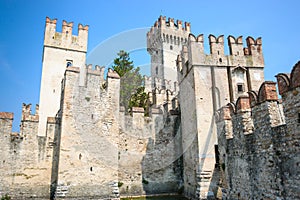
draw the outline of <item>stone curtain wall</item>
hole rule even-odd
[[[21,120],[20,133],[12,133],[12,127],[13,113],[0,113],[1,147],[0,153],[1,157],[0,172],[0,195],[8,194],[18,199],[29,198],[29,197],[43,199],[49,199],[50,178],[51,174],[52,151],[53,143],[52,145],[53,135],[48,133],[46,137],[41,137],[37,136],[37,132],[39,119],[39,110],[37,104],[35,114],[32,114],[31,108],[31,104],[23,104],[22,111],[22,116]]]
[[[120,192],[121,196],[158,194],[163,193],[177,193],[179,188],[179,183],[181,179],[180,169],[181,143],[180,120],[177,114],[166,115],[164,116],[161,110],[156,108],[150,109],[150,117],[144,117],[144,112],[143,108],[133,108],[132,112],[132,116],[128,115],[124,115],[124,112],[121,112],[121,127],[119,149],[119,174]]]
[[[299,145],[300,115],[300,83],[300,63],[297,63],[294,67],[290,76],[286,74],[281,74],[277,75],[279,92],[282,96],[283,113],[276,92],[276,84],[273,82],[264,82],[260,88],[259,93],[249,92],[249,96],[240,97],[235,104],[231,104],[219,110],[217,123],[220,159],[220,166],[222,174],[222,187],[225,188],[223,195],[231,199],[262,199],[260,198],[273,199],[281,198],[288,199],[300,199],[299,186],[300,181],[299,174],[300,150]]]
[[[118,153],[119,131],[119,77],[116,72],[109,69],[106,80],[103,79],[102,68],[96,66],[94,70],[91,66],[87,66],[82,78],[84,85],[80,85],[80,69],[75,67],[70,67],[66,70],[63,82],[62,97],[62,105],[60,111],[61,121],[61,132],[58,141],[59,145],[58,152],[59,165],[55,170],[58,175],[57,179],[52,180],[57,184],[55,197],[64,198],[86,198],[90,197],[99,198],[105,197],[114,198],[118,196],[117,184],[118,180]]]

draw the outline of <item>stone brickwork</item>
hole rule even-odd
[[[124,108],[119,106],[120,78],[118,74],[109,68],[106,74],[105,67],[85,65],[88,30],[88,26],[78,25],[78,36],[72,35],[73,23],[63,22],[62,33],[56,32],[56,20],[46,19],[42,77],[41,82],[40,105],[36,105],[34,114],[31,109],[31,104],[22,104],[22,117],[19,133],[12,133],[13,113],[0,112],[0,195],[8,194],[15,199],[118,199],[122,196],[151,195],[177,193],[182,193],[190,199],[214,199],[218,198],[241,199],[274,199],[278,198],[293,199],[299,198],[299,131],[300,113],[299,108],[300,62],[294,67],[291,74],[277,74],[279,92],[282,96],[282,105],[278,99],[274,82],[264,82],[263,72],[264,64],[261,39],[246,38],[247,47],[243,47],[242,37],[228,36],[230,55],[224,55],[224,37],[209,36],[210,55],[204,53],[203,34],[196,37],[190,33],[190,23],[175,22],[172,18],[159,17],[147,35],[148,51],[151,55],[151,77],[145,77],[145,90],[149,95],[149,109],[134,107],[129,114],[125,115]],[[219,110],[222,105],[228,105]]]
[[[36,114],[31,114],[31,104],[27,105],[23,103],[20,133],[12,133],[11,130],[12,126],[13,114],[9,113],[0,113],[1,127],[1,168],[0,175],[1,179],[0,184],[0,194],[11,194],[17,199],[35,198],[40,199],[49,199],[49,191],[51,171],[52,155],[52,148],[50,144],[54,136],[43,137],[37,136],[39,118],[38,109],[38,104],[36,107]]]
[[[63,81],[61,105],[62,105],[58,115],[60,122],[61,131],[57,143],[59,145],[57,149],[57,159],[59,159],[59,164],[55,170],[57,174],[56,180],[53,176],[53,190],[57,189],[55,197],[65,197],[70,198],[74,197],[87,198],[92,195],[94,198],[109,197],[118,197],[118,191],[114,191],[113,185],[118,182],[118,152],[119,130],[119,89],[120,85],[119,76],[110,69],[105,80],[102,75],[102,68],[97,67],[91,70],[91,66],[87,66],[86,72],[83,77],[85,85],[80,86],[80,68],[72,67],[67,68]]]
[[[57,33],[56,28],[57,19],[51,20],[48,16],[46,19],[44,42],[42,68],[42,73],[40,89],[40,98],[39,102],[40,108],[40,119],[38,135],[41,136],[45,136],[46,132],[47,118],[50,117],[55,117],[56,114],[60,107],[61,84],[61,80],[63,79],[66,68],[70,66],[78,66],[84,68],[86,60],[87,43],[88,33],[88,26],[78,25],[78,36],[72,34],[73,22],[68,23],[65,21],[63,21],[62,26],[62,31]]]
[[[178,115],[172,115],[164,116],[160,109],[151,108],[150,117],[144,117],[144,112],[142,108],[140,109],[134,108],[131,116],[127,116],[122,113],[121,116],[124,120],[119,120],[124,123],[121,126],[119,149],[119,182],[123,183],[120,188],[120,192],[122,196],[141,195],[145,195],[165,193],[177,193],[180,186],[180,171],[181,141],[180,123]]]
[[[283,113],[280,107],[276,90],[275,82],[263,82],[258,93],[251,91],[248,96],[240,97],[235,104],[231,104],[219,110],[218,121],[218,133],[220,160],[220,166],[222,173],[222,184],[224,195],[229,199],[299,199],[299,164],[300,160],[299,137],[299,107],[300,103],[299,99],[300,83],[299,85],[300,67],[300,63],[297,63],[294,67],[290,76],[286,74],[277,74],[279,92],[282,96]]]
[[[200,198],[215,198],[217,191],[216,173],[215,164],[215,145],[218,143],[217,138],[215,120],[215,112],[223,105],[235,100],[240,96],[245,95],[249,89],[258,90],[260,85],[264,79],[263,73],[264,63],[262,53],[262,45],[261,38],[255,40],[251,37],[247,37],[247,47],[243,47],[242,36],[236,39],[232,36],[228,36],[228,43],[230,51],[230,55],[224,55],[224,36],[215,37],[214,35],[209,35],[209,40],[210,54],[205,54],[204,49],[204,38],[202,34],[197,37],[189,33],[187,44],[183,46],[181,53],[177,58],[177,64],[179,87],[179,99],[181,111],[182,132],[183,144],[184,184],[186,196]]]
[[[171,87],[175,87],[178,83],[177,73],[176,66],[176,58],[178,54],[180,54],[183,45],[187,44],[187,39],[190,32],[191,27],[190,23],[186,22],[183,24],[181,20],[177,20],[175,23],[173,18],[168,18],[167,21],[165,16],[160,16],[151,28],[147,35],[147,50],[151,57],[151,67],[152,87],[155,87],[159,89],[167,89]]]

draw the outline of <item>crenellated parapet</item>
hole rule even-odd
[[[183,22],[181,20],[177,20],[176,23],[175,23],[173,18],[169,18],[166,22],[166,17],[160,16],[158,19],[151,28],[149,32],[147,34],[147,49],[150,54],[154,56],[156,54],[158,55],[160,50],[167,50],[167,49],[164,49],[164,45],[168,45],[168,47],[172,44],[172,49],[168,48],[168,49],[168,51],[172,52],[174,46],[174,50],[177,51],[177,47],[181,47],[182,45],[186,44],[188,35],[191,31],[190,26],[191,28],[190,23],[186,22],[184,22],[184,26],[183,27]]]
[[[252,91],[248,92],[248,95],[239,97],[235,103],[231,103],[226,106],[221,108],[218,112],[217,117],[217,121],[219,122],[223,120],[231,120],[233,124],[243,125],[239,128],[237,127],[233,128],[234,132],[242,132],[245,134],[249,134],[249,127],[246,127],[253,122],[253,128],[259,130],[266,126],[270,126],[269,128],[283,124],[282,117],[283,119],[282,113],[280,109],[277,92],[276,91],[276,82],[266,81],[261,86],[258,92]],[[242,122],[238,122],[235,120],[243,116],[247,112],[247,119],[242,120]]]
[[[174,97],[175,99],[176,94],[175,92],[167,89],[161,89],[155,88],[152,92],[153,104],[157,106],[162,106],[166,104],[172,105],[172,101]],[[166,110],[168,111],[171,109],[169,108]]]
[[[59,48],[68,49],[85,52],[87,51],[87,47],[88,31],[89,26],[87,25],[85,26],[81,24],[78,24],[78,35],[74,35],[72,34],[73,28],[73,22],[68,23],[64,20],[63,19],[62,26],[62,32],[57,32],[56,29],[57,19],[52,20],[48,17],[46,17],[46,25],[45,30],[44,45],[46,46]]]
[[[284,112],[286,116],[286,124],[290,126],[290,127],[294,127],[294,129],[298,127],[298,131],[294,131],[299,133],[300,117],[300,65],[300,61],[298,61],[294,66],[290,74],[285,73],[281,73],[276,76],[278,84],[279,93],[282,97],[282,103]],[[299,123],[294,123],[297,122]]]
[[[165,88],[167,83],[166,84],[165,80],[171,80],[171,84],[177,81],[176,58],[180,52],[182,48],[182,46],[187,44],[188,36],[190,33],[190,23],[185,22],[185,23],[179,20],[176,21],[170,17],[167,21],[165,17],[160,16],[158,20],[156,21],[147,34],[147,50],[151,57],[151,77],[157,77],[162,80],[161,85],[162,88]],[[152,86],[157,87],[158,83],[154,84],[154,79],[152,79]]]
[[[167,80],[165,79],[164,81],[165,85],[165,89],[172,91],[175,91],[173,92],[177,93],[179,89],[178,86],[178,82],[177,81],[173,82],[172,80]]]
[[[2,139],[7,136],[12,134],[12,126],[14,117],[14,113],[8,112],[0,112],[0,139]]]
[[[71,72],[75,72],[80,74],[80,86],[86,86],[86,88],[89,81],[90,78],[95,79],[95,78],[102,82],[104,81],[104,76],[105,68],[103,65],[102,67],[98,65],[93,66],[92,64],[84,65],[86,66],[80,67],[71,66],[66,69],[66,71]],[[109,73],[106,75],[109,76]]]
[[[119,74],[115,71],[111,69],[109,69],[107,75],[108,78],[119,79],[120,79],[120,78]]]
[[[300,76],[299,78],[300,72],[300,60],[293,68],[290,74],[284,73],[280,73],[277,75],[276,76],[278,84],[279,94],[282,95],[283,95],[289,91],[293,90],[300,86]]]
[[[186,44],[187,40],[187,37],[191,30],[191,26],[189,22],[184,22],[184,26],[183,27],[183,22],[181,20],[177,20],[175,24],[173,17],[168,19],[167,21],[165,16],[160,16],[158,19],[151,28],[149,32],[147,34],[147,43],[148,51],[155,49],[159,46],[162,42],[167,44],[180,45]]]
[[[210,34],[208,38],[209,38],[210,52],[210,54],[215,55],[224,55],[224,35],[221,35],[217,37],[211,34]]]
[[[14,113],[8,112],[0,112],[0,119],[6,119],[13,120],[14,118]]]
[[[218,110],[216,116],[218,135],[219,152],[222,157],[220,163],[223,168],[225,175],[223,179],[224,185],[227,185],[227,197],[233,199],[238,196],[245,199],[262,197],[262,195],[267,196],[272,199],[281,198],[287,198],[296,199],[300,197],[295,191],[299,189],[285,190],[298,182],[297,175],[299,171],[293,171],[300,159],[294,159],[299,156],[299,145],[294,141],[299,141],[299,129],[300,87],[299,81],[300,73],[300,63],[298,62],[292,70],[291,74],[279,73],[277,77],[279,92],[282,96],[282,100],[279,102],[275,82],[265,81],[260,87],[258,92],[252,91],[248,92],[248,95],[239,97],[235,103],[231,103],[224,107]],[[276,193],[277,190],[284,191],[288,191],[285,193]],[[272,179],[273,175],[279,178]],[[255,192],[248,193],[255,190]]]
[[[106,80],[104,77],[105,67],[101,67],[97,65],[94,66],[90,64],[86,65],[82,68],[73,66],[67,68],[66,71],[65,75],[72,73],[78,74],[79,78],[79,86],[92,87],[90,88],[96,87],[100,85],[102,85],[101,87],[105,89],[107,87],[108,81],[109,83],[111,79],[120,79],[120,77],[117,72],[111,69],[108,69],[108,71],[106,75]]]
[[[150,76],[151,77],[145,76],[143,76],[144,82],[145,92],[147,92],[147,93],[152,91],[152,77]]]
[[[178,92],[179,88],[178,83],[176,80],[175,82],[171,80],[163,79],[162,79],[158,77],[152,77],[144,76],[144,83],[145,91],[150,92],[154,89],[152,88],[163,89],[170,90],[176,92]]]
[[[87,69],[86,73],[91,74],[98,75],[103,77],[104,75],[105,67],[103,66],[95,65],[94,68],[92,64],[88,64],[90,65],[86,65],[86,69]]]
[[[39,121],[39,106],[37,103],[35,109],[35,114],[32,113],[31,106],[32,106],[31,104],[27,104],[23,103],[22,108],[22,116],[21,121],[24,122],[24,121],[37,122]]]
[[[236,38],[232,36],[228,36],[228,45],[230,54],[225,56],[224,51],[224,36],[222,35],[217,37],[213,35],[209,35],[209,40],[210,54],[206,54],[204,50],[204,39],[203,34],[198,35],[197,38],[194,34],[189,34],[187,45],[187,47],[183,46],[181,58],[182,59],[177,61],[182,63],[183,59],[185,64],[188,60],[190,65],[196,65],[219,66],[233,66],[256,67],[264,67],[264,63],[262,51],[262,41],[260,37],[255,40],[251,37],[247,37],[247,47],[244,47],[243,42],[242,36]]]

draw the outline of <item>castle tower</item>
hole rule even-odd
[[[60,107],[61,85],[61,81],[65,72],[66,68],[73,65],[78,66],[84,66],[86,59],[87,44],[88,32],[88,26],[78,25],[78,35],[72,35],[73,22],[68,23],[65,21],[63,21],[62,28],[62,32],[56,32],[56,26],[57,20],[55,19],[51,20],[51,19],[47,17],[46,22],[44,38],[44,44],[42,66],[42,74],[40,92],[40,121],[38,131],[38,136],[44,136],[46,133],[46,127],[47,117],[55,117]]]
[[[182,49],[182,45],[186,44],[188,36],[190,32],[190,23],[185,22],[183,27],[182,21],[178,20],[175,24],[173,18],[169,18],[166,22],[166,17],[160,16],[151,28],[147,35],[147,50],[151,56],[151,76],[157,78],[152,80],[152,87],[158,87],[159,84],[161,88],[165,88],[166,86],[165,80],[171,81],[171,83],[177,82],[176,58]]]
[[[212,198],[213,192],[212,188],[216,187],[218,183],[214,182],[215,169],[218,159],[217,141],[215,119],[215,112],[222,106],[235,101],[240,97],[246,95],[248,91],[253,90],[258,91],[261,84],[264,80],[264,73],[263,75],[264,64],[261,37],[255,40],[251,37],[246,38],[247,47],[244,47],[242,37],[235,38],[229,35],[228,39],[229,55],[225,55],[224,48],[224,35],[219,36],[209,35],[209,40],[210,54],[204,53],[204,38],[202,34],[195,36],[190,34],[188,40],[187,46],[184,46],[181,53],[177,60],[180,93],[179,97],[181,110],[182,146],[184,151],[183,155],[184,173],[184,183],[185,195],[189,197],[205,199]]]

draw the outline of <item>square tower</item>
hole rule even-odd
[[[78,36],[72,34],[73,22],[68,23],[65,21],[63,21],[62,28],[62,32],[56,32],[56,25],[57,21],[56,19],[52,20],[47,17],[46,22],[44,40],[43,56],[42,65],[42,74],[40,92],[40,117],[40,121],[38,131],[39,136],[46,136],[46,125],[48,117],[55,117],[60,107],[61,89],[61,82],[66,68],[73,65],[81,67],[81,66],[85,65],[86,59],[87,44],[88,32],[88,26],[78,25]]]
[[[182,21],[178,20],[175,24],[173,18],[169,18],[166,22],[166,17],[160,16],[151,28],[147,35],[147,50],[151,56],[151,71],[152,83],[152,87],[165,88],[166,86],[166,81],[170,81],[172,84],[178,81],[177,76],[176,59],[178,55],[182,49],[182,45],[184,45],[187,43],[187,39],[190,32],[190,23],[185,22],[183,28]]]
[[[204,39],[203,34],[196,36],[190,34],[188,40],[187,46],[183,46],[182,51],[177,60],[179,85],[180,92],[179,97],[181,112],[182,144],[183,151],[184,179],[185,196],[192,198],[209,199],[213,193],[213,188],[217,187],[218,183],[214,182],[215,171],[218,164],[218,149],[215,118],[216,111],[222,106],[235,101],[240,97],[246,95],[248,91],[253,90],[257,91],[264,80],[264,76],[263,72],[264,66],[264,61],[262,51],[262,41],[260,37],[255,40],[251,37],[246,38],[247,47],[243,47],[243,40],[241,36],[237,38],[230,36],[228,38],[229,55],[225,55],[224,50],[224,35],[217,37],[213,35],[209,35],[209,40],[210,54],[204,53]]]

